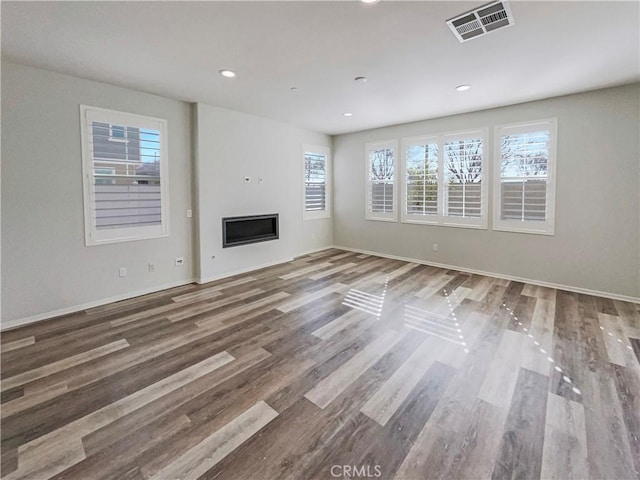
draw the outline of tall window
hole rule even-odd
[[[553,119],[522,124],[500,126],[496,128],[496,161],[494,191],[494,230],[500,230],[544,234],[554,234],[554,196],[556,120]]]
[[[440,147],[437,138],[433,137],[405,140],[404,144],[405,164],[404,172],[405,192],[405,204],[402,213],[402,220],[429,223],[437,223],[439,211],[439,174],[440,170],[439,163],[439,157]]]
[[[487,228],[487,193],[485,177],[486,163],[484,151],[486,136],[484,130],[464,133],[407,139],[403,141],[404,202],[401,221],[411,223],[426,223],[479,228]]]
[[[397,144],[395,141],[387,142],[371,143],[366,145],[367,159],[367,177],[368,183],[366,191],[366,213],[365,218],[370,220],[397,221],[396,194],[396,168],[395,155],[397,148]]]
[[[168,205],[166,139],[166,120],[158,119],[81,105],[81,111],[85,225],[85,241],[87,245],[93,245],[168,236]]]
[[[455,217],[472,219],[481,217],[482,213],[483,148],[483,141],[480,134],[446,140],[444,144],[445,182],[445,210],[444,215],[448,217]]]
[[[303,218],[307,220],[330,217],[329,167],[330,163],[330,152],[328,148],[305,145],[303,147],[303,167],[304,201]]]

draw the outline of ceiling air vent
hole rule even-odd
[[[484,35],[498,29],[515,24],[510,10],[507,1],[497,1],[482,6],[478,8],[450,19],[446,22],[458,40],[462,42]]]

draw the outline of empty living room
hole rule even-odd
[[[0,478],[4,480],[329,480],[640,479],[640,1],[418,1],[374,0],[305,1],[1,1]]]

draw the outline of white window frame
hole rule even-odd
[[[370,142],[365,145],[365,220],[392,222],[397,222],[398,216],[398,150],[398,144],[397,140],[388,140],[386,141]],[[371,209],[369,193],[371,180],[370,177],[370,159],[369,152],[372,150],[380,150],[383,149],[393,149],[393,186],[392,190],[393,200],[393,207],[392,212],[372,212]]]
[[[165,237],[169,236],[169,176],[168,159],[167,120],[84,105],[80,105],[83,188],[84,217],[85,233],[85,246],[92,246]],[[100,230],[96,229],[96,221],[93,205],[95,196],[94,179],[94,169],[91,144],[93,140],[88,137],[94,133],[90,125],[93,121],[104,123],[156,130],[160,132],[159,137],[161,157],[160,161],[161,195],[161,225],[154,225]]]
[[[331,161],[330,148],[326,147],[310,145],[302,145],[302,204],[303,220],[307,220],[326,219],[331,217]],[[325,156],[325,209],[318,211],[306,211],[306,154],[308,153],[319,154]]]
[[[109,136],[108,140],[113,142],[124,143],[128,143],[127,132],[128,134],[126,126],[122,126],[124,129],[124,137],[117,137],[113,135],[114,127],[119,127],[122,125],[109,124]]]
[[[400,171],[400,175],[402,188],[401,221],[403,223],[425,224],[434,225],[441,223],[442,219],[441,211],[443,199],[443,191],[442,187],[443,179],[443,173],[441,157],[442,147],[442,137],[431,135],[426,136],[403,138],[401,143],[402,147]],[[432,144],[434,143],[438,145],[437,202],[437,213],[434,215],[429,215],[411,214],[407,213],[408,192],[407,185],[407,149],[411,146]]]
[[[488,229],[488,182],[490,181],[489,162],[488,127],[476,129],[427,135],[416,137],[409,137],[402,140],[403,151],[401,157],[402,209],[401,222],[406,223],[423,224],[476,229]],[[470,137],[479,137],[482,143],[481,206],[481,217],[458,217],[445,215],[445,156],[444,145],[446,141],[466,139]],[[408,146],[421,144],[423,142],[438,143],[438,215],[412,215],[406,213],[407,191],[406,181],[407,157],[406,150]]]
[[[546,235],[554,235],[555,225],[555,196],[556,174],[557,128],[557,117],[534,121],[497,125],[494,134],[494,146],[493,217],[493,230],[499,231]],[[533,132],[549,130],[549,151],[547,163],[546,208],[546,221],[535,221],[501,220],[501,136],[505,134],[513,134]]]
[[[471,137],[479,137],[482,142],[481,191],[481,213],[480,217],[474,217],[464,218],[444,215],[444,200],[442,206],[443,218],[442,225],[449,226],[480,229],[488,229],[488,185],[491,177],[489,169],[490,168],[488,160],[489,156],[488,133],[488,128],[483,128],[458,132],[448,133],[443,136],[443,148],[442,153],[443,157],[443,188],[444,186],[444,145],[447,141],[456,140],[462,140]]]

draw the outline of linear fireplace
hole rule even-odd
[[[279,237],[279,214],[268,214],[266,215],[258,215],[234,217],[227,217],[222,219],[223,248],[278,239]]]

